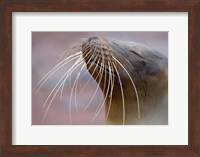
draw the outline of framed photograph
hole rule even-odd
[[[14,1],[1,1],[1,44],[1,84],[0,131],[1,156],[90,156],[200,156],[199,89],[199,64],[200,56],[199,37],[200,1],[161,1],[157,2],[144,0],[140,1],[83,1],[77,2],[67,1],[42,1],[30,2]]]

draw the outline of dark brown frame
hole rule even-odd
[[[0,156],[5,157],[31,157],[35,156],[40,157],[67,156],[65,157],[74,156],[180,156],[195,157],[200,156],[200,90],[199,92],[200,86],[200,0],[122,0],[78,0],[74,1],[70,0],[11,0],[1,0],[0,5],[0,85]],[[88,145],[86,146],[29,146],[13,146],[12,143],[12,12],[188,12],[189,18],[189,61],[188,59],[189,67],[189,112],[189,131],[189,144],[184,146],[177,145],[159,146],[138,146],[140,145],[132,146],[131,145],[125,146],[105,146]]]

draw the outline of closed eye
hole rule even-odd
[[[139,57],[145,60],[143,56],[142,56],[138,53],[132,50],[128,50],[133,53]]]

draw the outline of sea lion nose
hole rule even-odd
[[[92,40],[97,40],[99,38],[97,37],[90,37],[89,40],[90,43]]]

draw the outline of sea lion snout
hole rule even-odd
[[[93,53],[96,55],[98,55],[107,56],[105,57],[109,56],[110,56],[110,55],[113,51],[109,45],[108,46],[108,42],[107,39],[106,39],[102,37],[90,37],[88,40],[89,46],[92,51],[93,49]]]
[[[92,64],[96,65],[96,64],[99,60],[99,63],[103,63],[103,65],[108,66],[109,63],[107,62],[113,62],[112,55],[113,57],[113,51],[109,44],[108,45],[107,39],[106,39],[102,37],[91,37],[87,40],[86,40],[82,47],[82,52],[84,60],[90,64]]]

